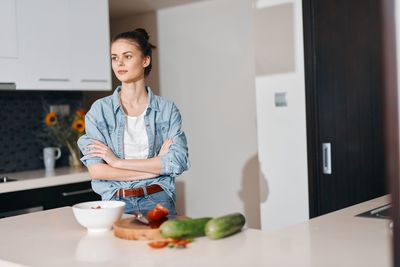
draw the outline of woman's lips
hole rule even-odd
[[[119,74],[121,75],[127,73],[127,71],[125,70],[119,70],[118,73]]]

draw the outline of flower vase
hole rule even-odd
[[[80,160],[80,152],[78,147],[76,147],[68,146],[69,152],[70,152],[69,159],[69,164],[71,168],[76,169],[80,169],[82,166],[82,164]]]
[[[82,166],[82,164],[78,157],[74,154],[70,154],[69,157],[69,164],[71,168],[76,169],[80,169]]]

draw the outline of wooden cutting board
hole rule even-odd
[[[115,222],[113,226],[114,230],[114,235],[120,238],[130,240],[159,240],[164,238],[160,235],[160,231],[157,225],[152,224],[152,228],[148,225],[142,223],[133,218],[125,218]],[[186,216],[173,216],[168,219],[176,219],[176,218],[180,219],[187,218]]]
[[[148,225],[146,225],[138,221],[133,218],[126,218],[118,221],[114,223],[113,228],[114,226],[114,235],[118,237],[123,239],[134,240],[153,240],[162,239],[159,228],[152,228]]]

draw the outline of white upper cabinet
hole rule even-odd
[[[109,29],[108,0],[16,0],[18,49],[19,53],[18,66],[17,89],[28,90],[111,90],[111,74],[109,56]]]
[[[17,66],[18,51],[17,46],[17,37],[16,32],[17,28],[16,19],[16,5],[15,0],[0,0],[0,31],[1,35],[0,48],[0,89],[10,89],[15,86]]]
[[[111,82],[110,50],[109,41],[109,24],[107,19],[109,15],[108,8],[108,1],[88,0],[70,1],[70,14],[69,18],[71,37],[75,41],[71,43],[72,54],[70,58],[73,62],[72,75],[74,77],[73,84],[73,88],[88,90],[111,90]]]
[[[71,83],[70,48],[70,41],[68,23],[68,0],[17,0],[18,36],[19,49],[20,53],[17,85],[17,89],[42,89],[46,90],[57,89],[66,89],[71,88],[72,82]]]

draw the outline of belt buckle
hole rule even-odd
[[[121,197],[120,191],[122,191],[122,197],[125,197],[125,190],[123,189],[119,189],[117,192],[117,197]]]

